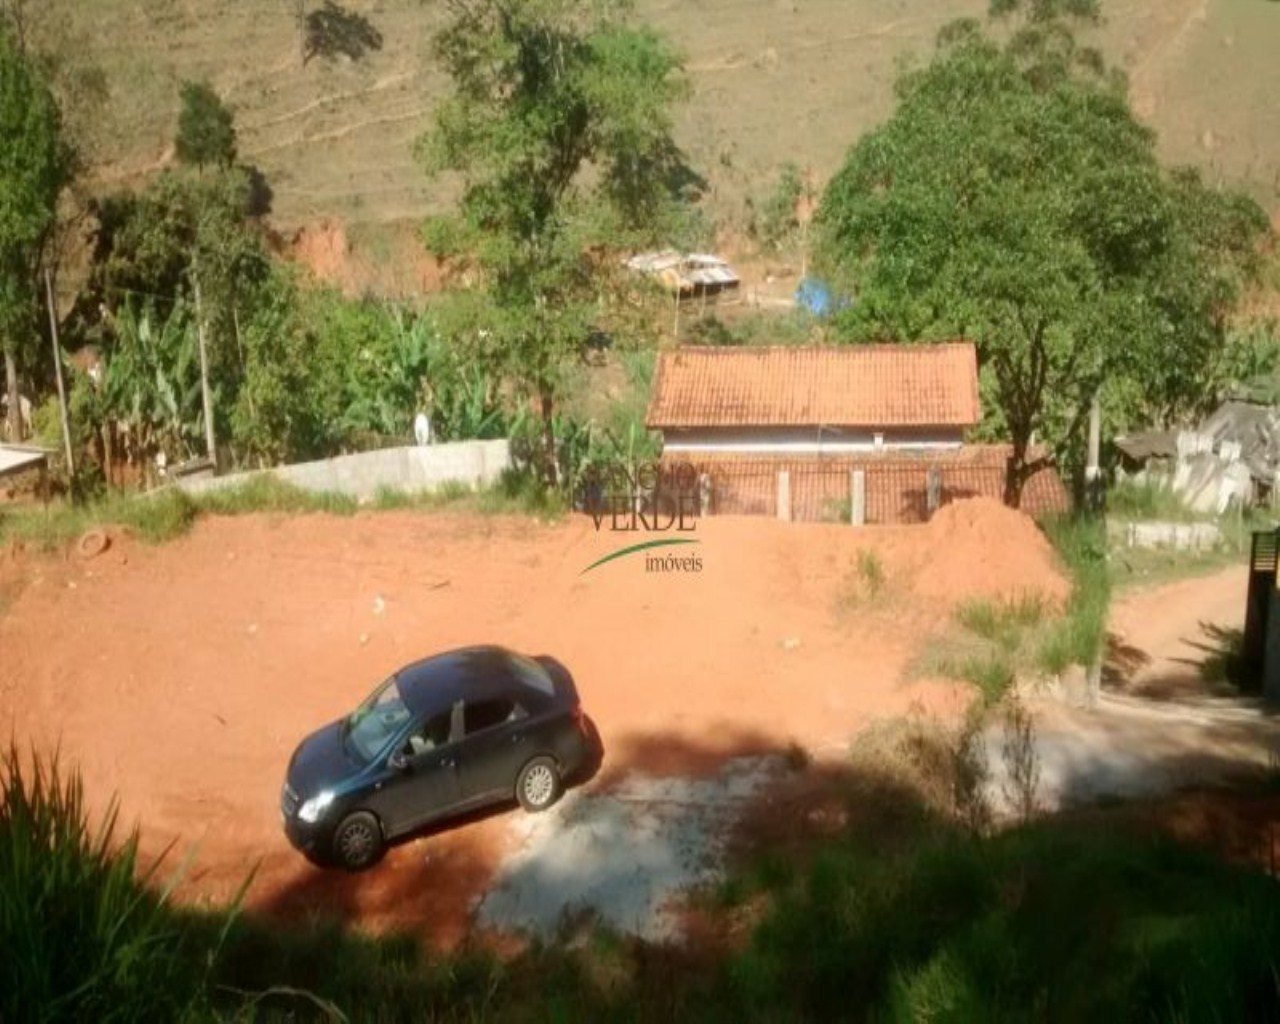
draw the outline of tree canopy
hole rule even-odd
[[[33,312],[38,309],[37,272],[42,251],[55,222],[57,203],[70,169],[70,155],[60,135],[60,116],[56,102],[40,73],[19,47],[5,26],[0,25],[0,158],[0,346],[4,350],[11,436],[16,437],[19,429],[18,374],[29,348]]]
[[[453,172],[462,180],[462,195],[457,215],[428,223],[427,244],[440,255],[462,259],[477,271],[488,300],[478,355],[497,366],[522,394],[537,398],[543,427],[543,466],[549,478],[555,471],[552,418],[567,368],[585,346],[596,300],[593,249],[607,239],[615,247],[669,229],[695,180],[672,139],[671,108],[688,93],[678,56],[659,35],[627,21],[629,4],[612,0],[584,4],[568,0],[451,0],[453,18],[436,39],[435,50],[454,86],[437,113],[434,129],[420,141],[419,152],[430,175]]]
[[[932,63],[899,79],[894,117],[856,143],[826,191],[817,218],[818,259],[857,293],[858,301],[841,325],[846,336],[911,340],[963,336],[978,343],[986,401],[1014,448],[1006,500],[1017,504],[1025,480],[1044,463],[1078,447],[1092,399],[1101,392],[1114,410],[1121,396],[1137,416],[1173,417],[1210,396],[1224,350],[1228,317],[1243,281],[1254,272],[1266,216],[1250,200],[1208,188],[1193,171],[1164,172],[1156,160],[1153,134],[1130,113],[1122,78],[1108,71],[1094,51],[1078,46],[1065,16],[1087,19],[1097,14],[1092,0],[995,0],[993,15],[1020,19],[1001,44],[967,21],[944,28]],[[1030,447],[1037,434],[1055,449],[1038,456]]]
[[[182,162],[201,167],[208,165],[227,167],[234,163],[236,154],[236,138],[233,115],[208,83],[185,81],[180,88],[180,108],[175,146],[177,156]]]

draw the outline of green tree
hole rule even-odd
[[[1122,78],[1108,71],[1095,51],[1079,46],[1067,19],[1096,19],[1095,0],[995,0],[992,15],[1017,19],[999,44],[969,21],[944,28],[933,63],[899,80],[895,115],[856,144],[824,195],[816,226],[819,259],[857,292],[858,302],[840,325],[848,337],[932,338],[964,336],[977,341],[986,394],[1013,447],[1005,500],[1016,507],[1026,480],[1045,464],[1078,451],[1092,398],[1103,391],[1105,408],[1167,419],[1208,400],[1219,376],[1230,313],[1243,281],[1254,273],[1267,219],[1250,200],[1208,189],[1193,172],[1163,173],[1155,158],[1153,134],[1131,116]],[[1053,451],[1035,455],[1030,440],[1037,434],[1052,442]]]
[[[180,88],[180,108],[175,146],[179,161],[201,167],[208,165],[229,167],[234,163],[236,155],[236,138],[233,115],[210,85],[204,82],[184,81]]]
[[[125,342],[120,329],[129,321],[123,310],[143,299],[154,322],[165,323],[176,308],[186,307],[185,322],[195,331],[195,282],[200,281],[201,320],[205,324],[216,435],[226,438],[247,367],[241,326],[253,320],[259,304],[271,305],[270,263],[257,222],[251,217],[252,187],[248,174],[239,167],[201,172],[184,169],[167,171],[154,178],[143,190],[106,197],[97,204],[98,232],[85,300],[79,304],[85,318],[74,325],[85,338],[100,343],[108,360]],[[182,406],[185,427],[203,421],[203,411]],[[159,379],[154,374],[138,384],[143,388],[159,389]]]
[[[24,363],[30,360],[35,311],[39,308],[37,280],[40,261],[54,224],[58,199],[71,171],[70,155],[60,137],[60,117],[56,102],[39,72],[19,48],[6,27],[0,23],[0,340],[5,362],[5,383],[9,404],[9,437],[20,437],[19,377]]]
[[[452,22],[435,38],[435,51],[453,82],[453,92],[439,107],[434,128],[418,147],[429,175],[453,172],[461,177],[462,196],[458,215],[428,223],[427,244],[439,254],[463,259],[478,270],[487,301],[481,329],[466,333],[475,340],[474,355],[513,382],[520,396],[534,399],[541,421],[541,464],[547,481],[556,479],[554,413],[566,387],[568,368],[585,350],[601,289],[592,254],[603,240],[619,246],[655,235],[677,221],[680,204],[697,182],[672,140],[671,109],[688,91],[678,57],[656,33],[628,22],[630,4],[607,0],[585,5],[574,0],[454,0]]]

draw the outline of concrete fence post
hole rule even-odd
[[[713,488],[712,479],[709,473],[704,472],[699,475],[698,481],[699,489],[699,515],[706,518],[712,514],[713,496]]]
[[[777,519],[784,521],[790,521],[792,517],[791,492],[789,470],[780,470],[777,475]]]
[[[937,511],[941,503],[941,477],[940,470],[936,467],[930,467],[927,472],[926,483],[926,503],[929,516]]]
[[[857,526],[865,525],[866,519],[866,477],[865,470],[857,469],[850,471],[850,521],[852,525]]]

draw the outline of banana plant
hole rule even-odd
[[[131,304],[124,305],[114,318],[115,339],[106,356],[101,388],[103,412],[113,428],[124,436],[128,460],[135,463],[163,451],[168,459],[179,460],[190,456],[203,428],[198,359],[193,324],[184,306],[179,302],[165,320],[159,323],[150,308],[139,313]]]

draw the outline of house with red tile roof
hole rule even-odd
[[[665,450],[673,454],[807,455],[906,450],[947,450],[961,447],[966,432],[981,422],[976,351],[970,342],[944,344],[742,348],[736,347],[679,348],[659,354],[646,424],[663,433]]]
[[[692,464],[709,479],[718,513],[782,514],[778,501],[787,501],[784,519],[846,518],[853,470],[862,473],[865,487],[865,523],[923,522],[940,503],[968,496],[1002,498],[1009,451],[1006,446],[969,444],[965,437],[981,420],[976,348],[970,341],[932,344],[884,344],[812,347],[683,347],[659,353],[645,422],[663,435],[663,462]],[[1023,507],[1033,515],[1066,511],[1070,501],[1056,472],[1045,470],[1033,477],[1024,490]]]

